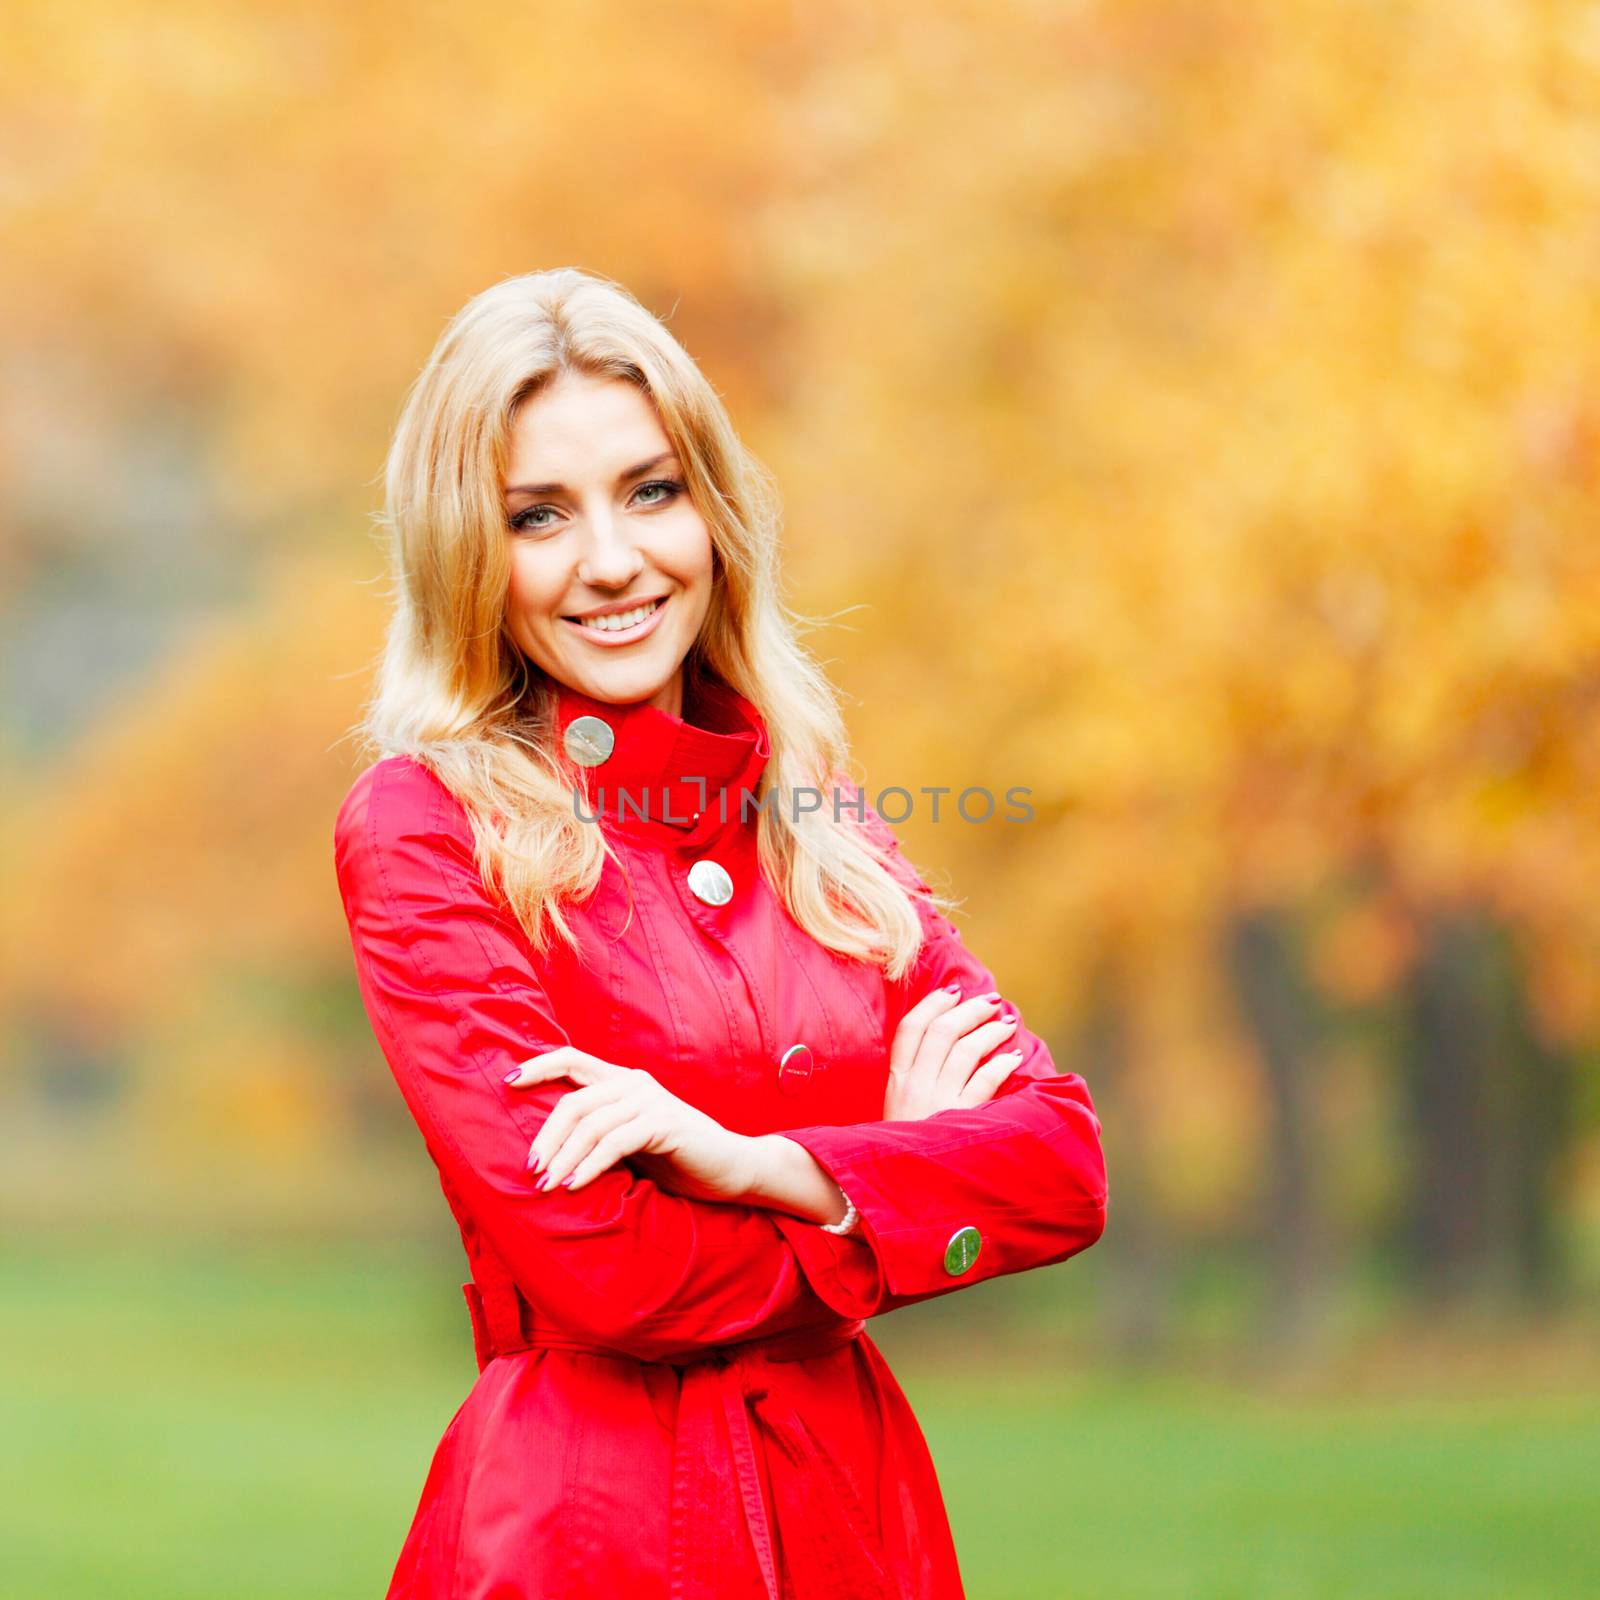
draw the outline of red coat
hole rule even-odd
[[[429,770],[404,756],[380,761],[356,779],[336,818],[335,858],[362,997],[378,1040],[439,1172],[466,1249],[479,1378],[440,1442],[389,1591],[390,1600],[783,1600],[954,1600],[964,1594],[940,1489],[921,1429],[863,1321],[988,1279],[1060,1262],[1094,1243],[1104,1228],[1106,1189],[1098,1122],[1082,1078],[1058,1072],[1044,1043],[1019,1019],[1020,1065],[990,1102],[913,1121],[882,1121],[889,1046],[903,1011],[933,987],[959,981],[967,995],[994,990],[993,977],[946,919],[922,905],[928,937],[914,970],[900,982],[818,946],[791,918],[757,871],[755,818],[740,822],[739,791],[753,791],[769,751],[762,719],[746,699],[715,683],[678,718],[646,705],[613,706],[561,689],[560,729],[579,715],[599,716],[616,735],[610,757],[584,771],[588,797],[627,863],[633,902],[613,861],[593,899],[570,910],[584,948],[536,958],[516,922],[483,891],[463,810]],[[532,1140],[570,1080],[513,1090],[501,1081],[516,1062],[563,1043],[652,1073],[671,1091],[744,1134],[785,1132],[811,1152],[856,1204],[862,1221],[844,1236],[775,1209],[679,1197],[620,1163],[576,1191],[539,1192],[524,1166]],[[691,889],[687,869],[701,859],[721,864],[734,893],[720,906]],[[868,808],[866,825],[892,844],[889,827]],[[922,881],[898,852],[895,866],[909,886]]]

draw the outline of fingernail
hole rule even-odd
[[[540,1180],[536,1186],[541,1191],[548,1190],[551,1186],[551,1174],[547,1173]]]
[[[1000,992],[992,992],[982,997],[989,1002],[997,1002],[1002,998]]]
[[[507,1073],[503,1078],[503,1082],[507,1084],[513,1083],[521,1076],[521,1068],[518,1067]]]
[[[526,1163],[527,1169],[531,1172],[539,1172],[543,1167],[543,1158],[535,1152],[531,1152]]]
[[[561,1186],[568,1187],[573,1183],[576,1173],[574,1172],[569,1174],[561,1180]]]
[[[961,988],[959,984],[951,984],[946,986],[944,992],[956,995],[961,994]]]
[[[1002,1025],[1007,1026],[1014,1026],[1018,1019],[1013,1015],[1007,1014],[999,1019]]]

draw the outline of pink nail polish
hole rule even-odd
[[[507,1084],[514,1083],[520,1076],[520,1068],[515,1068],[504,1076],[503,1082]]]
[[[1002,998],[1000,992],[992,992],[982,997],[989,1002],[998,1002]]]
[[[1014,1015],[1007,1014],[999,1019],[1002,1024],[1007,1026],[1011,1026],[1015,1025],[1017,1020]]]
[[[955,995],[960,995],[961,991],[960,985],[955,983],[945,986],[945,992]]]
[[[570,1188],[576,1176],[575,1172],[568,1175],[561,1180],[561,1186]]]

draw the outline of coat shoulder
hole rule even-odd
[[[336,861],[344,861],[357,850],[382,846],[385,841],[443,831],[458,835],[471,832],[458,799],[430,768],[412,756],[396,754],[373,763],[356,777],[342,800],[335,817],[333,835]]]

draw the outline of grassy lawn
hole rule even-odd
[[[436,1439],[476,1375],[454,1261],[325,1249],[267,1254],[253,1248],[234,1255],[0,1253],[0,1587],[9,1600],[370,1597],[382,1595]],[[1600,1558],[1592,1532],[1600,1473],[1600,1393],[1510,1399],[1490,1383],[1445,1399],[1285,1399],[1199,1380],[1127,1379],[986,1357],[976,1334],[960,1356],[923,1340],[918,1307],[872,1327],[922,1419],[940,1470],[972,1600],[1168,1600],[1485,1597],[1513,1600],[1600,1594]]]

